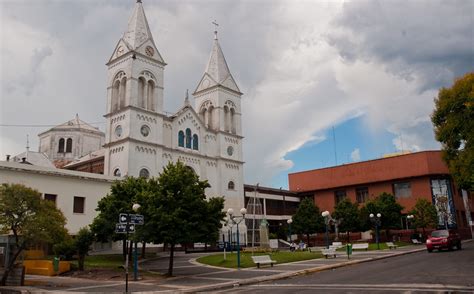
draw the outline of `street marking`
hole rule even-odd
[[[98,288],[111,287],[123,285],[126,283],[124,282],[119,282],[121,283],[116,283],[112,284],[100,285],[88,286],[73,288],[68,288],[67,291],[72,291],[88,289]]]
[[[193,276],[192,279],[198,279],[211,280],[215,280],[230,281],[234,281],[238,282],[239,281],[244,279],[229,278],[225,278],[211,277],[207,277],[199,276],[201,277]]]
[[[409,290],[413,291],[434,290],[438,291],[441,290],[454,290],[473,291],[474,287],[454,285],[432,284],[282,284],[274,283],[272,284],[265,284],[249,285],[249,287],[261,288],[268,287],[274,287],[297,288],[320,288],[327,289],[325,288],[336,289],[350,289],[357,290],[355,289],[366,290],[382,289],[387,290]]]

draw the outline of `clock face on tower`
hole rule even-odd
[[[116,137],[120,138],[122,135],[122,128],[120,125],[116,127],[114,132],[116,136]]]
[[[145,50],[146,54],[151,57],[152,56],[154,55],[154,50],[151,46],[147,46]]]

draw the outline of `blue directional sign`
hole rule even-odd
[[[115,232],[118,233],[127,233],[127,226],[128,225],[124,224],[117,223],[116,225]],[[135,231],[135,224],[129,224],[128,227],[128,233],[134,233]]]
[[[128,223],[127,222],[127,215],[130,218],[128,222],[129,224],[142,225],[144,224],[144,217],[143,215],[135,214],[131,214],[121,213],[119,216],[119,223],[124,224]]]

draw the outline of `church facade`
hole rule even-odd
[[[196,109],[191,106],[190,98],[187,93],[183,105],[174,115],[168,116],[163,110],[164,71],[166,64],[160,53],[151,33],[141,1],[137,1],[126,31],[118,42],[108,62],[106,128],[104,149],[104,174],[119,177],[127,176],[144,177],[157,176],[168,163],[181,161],[194,170],[201,178],[209,181],[211,187],[205,191],[208,196],[225,196],[225,209],[232,207],[238,210],[244,206],[242,144],[241,113],[241,93],[230,72],[215,32],[210,59],[202,77],[199,81],[193,96]]]

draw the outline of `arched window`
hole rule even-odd
[[[126,77],[123,77],[120,83],[120,89],[119,93],[120,99],[120,103],[119,107],[121,108],[125,106],[125,101],[126,83]]]
[[[236,109],[232,108],[230,110],[230,121],[231,131],[234,135],[236,133],[236,129],[235,114],[235,110]]]
[[[121,172],[119,168],[116,168],[113,173],[114,176],[119,177],[121,176]]]
[[[147,94],[147,109],[153,111],[155,110],[154,99],[154,88],[155,86],[153,81],[151,80],[149,80],[147,86],[148,89]]]
[[[229,108],[226,106],[224,106],[224,131],[228,132],[230,130],[229,126],[230,122],[230,117]]]
[[[118,110],[119,106],[119,97],[120,81],[118,80],[116,80],[113,85],[112,92],[112,112]]]
[[[186,148],[191,148],[192,134],[190,129],[188,127],[186,130]]]
[[[178,146],[180,147],[184,147],[184,138],[185,136],[183,131],[179,131],[178,136]]]
[[[58,149],[58,153],[62,153],[64,152],[65,142],[64,138],[60,138],[59,141]]]
[[[144,78],[142,77],[141,76],[138,80],[138,107],[144,108],[145,106],[145,100],[146,86],[146,82]]]
[[[199,148],[198,135],[196,134],[194,134],[192,140],[193,150],[198,150]]]
[[[142,168],[139,173],[139,177],[148,178],[150,175],[149,171],[145,168]]]
[[[72,138],[68,138],[66,142],[66,152],[68,153],[72,152]]]
[[[208,110],[208,123],[207,123],[209,128],[213,128],[213,113],[214,107],[212,106],[210,106]]]
[[[234,190],[235,189],[235,185],[233,181],[229,181],[228,185],[228,189],[230,190]]]

